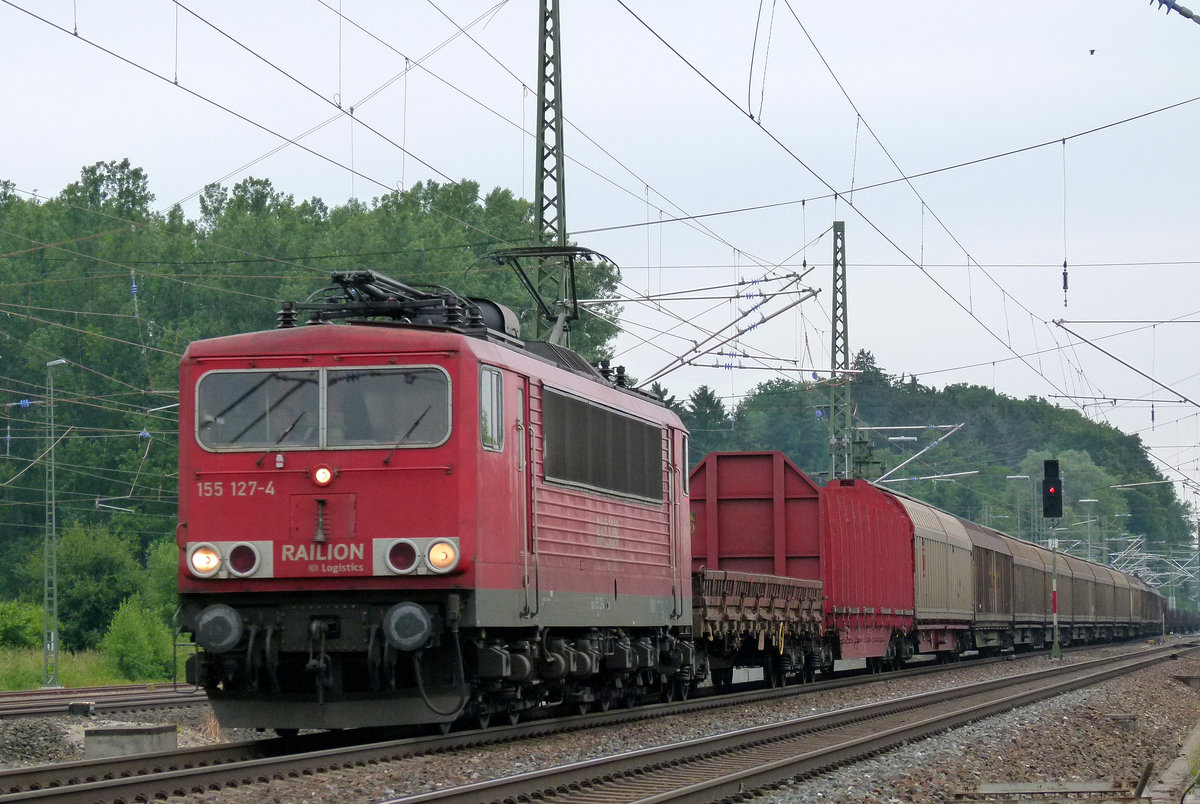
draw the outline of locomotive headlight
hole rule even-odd
[[[331,467],[324,465],[319,465],[313,470],[312,477],[315,484],[322,487],[329,485],[332,481],[334,477],[334,473]]]
[[[208,544],[201,544],[191,548],[188,557],[188,565],[193,575],[200,577],[210,577],[217,572],[221,564],[221,555],[215,547]]]
[[[433,571],[443,573],[451,570],[457,565],[459,558],[459,552],[457,546],[450,541],[438,540],[430,545],[427,555],[427,562]]]

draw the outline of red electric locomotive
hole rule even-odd
[[[333,275],[343,290],[321,303],[298,305],[313,312],[310,324],[294,327],[295,309],[281,312],[281,328],[191,343],[180,368],[179,631],[192,634],[199,649],[187,661],[187,678],[205,689],[221,724],[285,730],[518,718],[527,709],[562,703],[581,710],[647,695],[686,692],[695,679],[687,518],[687,434],[673,412],[559,346],[520,342],[512,313],[496,304],[414,289],[370,271]]]

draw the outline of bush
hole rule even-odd
[[[151,544],[147,549],[146,566],[147,570],[146,593],[146,604],[170,627],[173,622],[173,616],[178,603],[177,587],[179,550],[172,537]]]
[[[41,647],[43,631],[43,610],[41,606],[14,601],[0,602],[0,647],[21,648]]]
[[[167,680],[171,671],[172,649],[172,637],[170,631],[154,611],[147,606],[139,594],[135,594],[122,602],[101,642],[101,649],[107,663],[124,678],[134,681]]]

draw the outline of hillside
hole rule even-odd
[[[865,350],[856,357],[857,376],[851,388],[857,437],[858,476],[884,479],[888,486],[970,519],[1025,538],[1046,538],[1038,487],[1045,458],[1058,458],[1062,469],[1065,507],[1060,540],[1072,543],[1072,551],[1088,556],[1097,559],[1126,547],[1130,535],[1145,536],[1146,550],[1159,551],[1195,546],[1186,510],[1167,480],[1147,456],[1140,438],[1037,398],[1016,399],[982,386],[952,385],[938,390],[887,372]],[[711,387],[700,387],[677,407],[692,432],[692,464],[712,450],[780,449],[812,476],[823,479],[830,475],[828,414],[831,390],[827,383],[772,380],[758,385],[732,410],[727,410]],[[964,424],[952,434],[935,426]],[[1153,483],[1119,490],[1113,486]]]

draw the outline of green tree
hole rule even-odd
[[[683,404],[678,401],[675,395],[670,394],[668,390],[658,382],[653,382],[647,390],[650,394],[658,399],[667,407],[678,414],[682,415],[685,409]]]
[[[702,385],[690,395],[682,414],[683,421],[691,434],[690,456],[694,468],[709,452],[727,449],[732,435],[733,423],[723,403],[712,388]]]
[[[43,610],[41,606],[17,601],[1,601],[0,606],[0,648],[25,648],[36,647],[41,644],[43,631]]]
[[[57,573],[58,583],[58,608],[61,622],[60,631],[62,646],[70,650],[88,649],[97,647],[112,617],[125,599],[141,589],[144,583],[144,573],[128,540],[101,526],[73,524],[59,534]],[[43,574],[43,555],[41,550],[34,550],[27,558],[24,567],[26,598],[31,601],[40,594]]]
[[[135,594],[121,602],[100,643],[100,648],[106,662],[125,678],[131,681],[161,680],[170,677],[172,654],[171,633],[157,614],[145,603],[140,595]]]
[[[179,550],[173,539],[163,539],[152,544],[147,551],[145,593],[145,605],[158,616],[163,623],[170,625],[173,621],[174,612],[178,604],[178,572]]]
[[[798,466],[816,477],[828,471],[827,425],[823,415],[829,404],[828,390],[825,386],[812,387],[786,380],[772,380],[755,387],[738,405],[736,417],[736,432],[733,437],[739,448],[758,450],[780,449]]]

